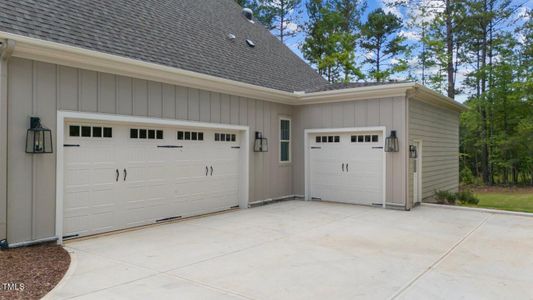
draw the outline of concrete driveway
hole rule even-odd
[[[354,299],[358,298],[379,299],[520,299],[533,298],[533,218],[420,206],[411,212],[320,202],[289,201],[246,210],[240,210],[110,235],[68,242],[65,246],[75,255],[74,264],[66,279],[50,294],[51,298],[122,299]]]

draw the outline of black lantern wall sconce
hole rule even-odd
[[[413,158],[416,159],[417,157],[417,147],[414,145],[409,145],[409,158]]]
[[[389,136],[385,138],[385,152],[399,152],[399,145],[397,136],[395,130],[391,130],[391,132]]]
[[[51,130],[41,125],[40,117],[30,117],[30,127],[27,131],[26,146],[26,153],[38,154],[53,153],[52,136]]]
[[[268,140],[262,136],[262,133],[257,131],[255,133],[254,152],[268,152]]]

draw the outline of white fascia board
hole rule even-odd
[[[456,111],[461,112],[468,110],[467,106],[450,98],[439,93],[421,84],[415,83],[414,86],[414,92],[411,96],[415,99],[421,101],[448,108]]]
[[[206,90],[250,98],[292,105],[300,105],[320,103],[349,101],[402,96],[411,90],[415,91],[413,97],[422,101],[429,102],[460,111],[466,110],[465,106],[428,88],[416,83],[405,83],[389,84],[310,93],[300,92],[288,92],[241,82],[181,69],[133,59],[91,50],[0,31],[0,39],[8,39],[17,42],[12,55],[18,57],[85,69],[133,77]]]
[[[415,83],[398,83],[396,84],[390,84],[378,85],[363,87],[351,88],[336,90],[318,92],[308,93],[297,93],[298,100],[292,103],[295,105],[300,105],[331,102],[338,102],[379,98],[402,96],[406,95],[407,90],[415,88]]]

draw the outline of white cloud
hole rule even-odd
[[[416,19],[417,22],[432,22],[435,18],[437,13],[444,11],[444,6],[442,5],[439,6],[439,2],[432,0],[418,0],[420,1],[415,1],[411,3],[410,7],[408,7],[409,15],[412,18]]]
[[[530,18],[529,17],[528,11],[529,11],[528,7],[525,6],[520,6],[516,12],[517,17],[524,20],[524,21]]]
[[[395,5],[395,1],[393,0],[380,0],[381,4],[381,7],[385,13],[391,13],[395,15],[400,18],[403,18],[403,16],[400,10],[398,5]]]
[[[284,27],[289,30],[292,31],[297,31],[299,28],[297,24],[292,22],[286,21]]]
[[[405,37],[406,39],[411,40],[418,41],[420,38],[419,34],[417,32],[413,31],[406,31],[402,30],[399,34],[401,37]]]

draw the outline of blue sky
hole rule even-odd
[[[394,1],[392,0],[380,0],[378,1],[368,1],[366,13],[363,17],[363,22],[366,18],[366,15],[371,11],[381,7],[387,12],[391,12],[401,17],[406,22],[408,18],[406,9],[399,9],[391,8],[386,5],[387,1]],[[513,22],[507,26],[518,26],[525,21],[524,14],[526,9],[533,10],[533,0],[529,0],[523,1],[513,0],[515,5],[523,5],[523,7],[516,12],[515,16],[513,16]],[[299,56],[303,58],[300,48],[305,36],[306,35],[302,32],[293,37],[287,39],[285,42],[289,48]],[[405,29],[402,33],[408,38],[408,43],[413,45],[416,41],[416,33]],[[307,16],[305,9],[305,4],[307,0],[303,0],[301,6],[302,14],[297,24],[302,24],[306,22]],[[460,89],[461,85],[461,81],[464,79],[464,75],[468,72],[468,69],[464,68],[459,70],[457,80]],[[457,96],[456,100],[462,102],[466,100],[467,96],[465,93]],[[406,77],[406,74],[399,74],[394,77],[396,79],[402,79]],[[357,61],[361,61],[361,57],[359,57]],[[414,65],[417,61],[412,61]],[[363,71],[365,71],[366,67],[363,67]],[[365,54],[361,53],[360,56]]]

